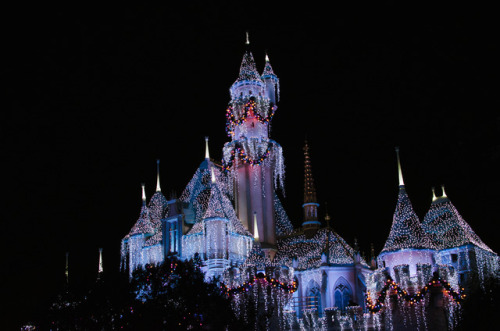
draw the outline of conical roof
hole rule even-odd
[[[154,230],[149,213],[149,211],[145,203],[142,204],[140,215],[138,219],[132,228],[129,233],[129,236],[131,236],[139,234],[153,234]]]
[[[252,54],[250,51],[246,51],[243,57],[242,62],[240,67],[239,76],[235,82],[235,83],[243,81],[255,81],[262,82],[262,80],[256,68],[256,65]]]
[[[381,253],[395,251],[405,249],[432,249],[434,248],[429,238],[422,228],[418,217],[414,211],[406,191],[404,185],[399,186],[399,193],[396,208],[393,217],[392,228]]]
[[[230,224],[230,231],[241,235],[252,236],[250,232],[247,231],[237,217],[231,202],[224,192],[222,187],[219,184],[215,176],[215,170],[212,169],[213,177],[211,181],[209,195],[204,214],[203,219],[196,223],[188,234],[198,233],[203,231],[203,228],[197,223],[202,223],[204,220],[212,218],[219,218],[228,220]]]
[[[209,159],[204,159],[187,185],[180,197],[180,200],[186,204],[194,213],[194,222],[202,220],[205,214],[209,202],[211,187],[211,175],[210,168],[213,166],[217,168]],[[216,169],[215,176],[217,177],[222,176],[221,172]]]
[[[161,192],[162,191],[156,191],[151,198],[148,205],[148,208],[150,215],[151,220],[156,230],[161,230],[161,219],[165,218],[167,214],[168,208],[168,204],[167,200]]]
[[[261,75],[263,79],[267,77],[277,78],[274,72],[270,63],[269,57],[266,54],[266,61],[264,69],[262,75]]]
[[[437,249],[446,249],[471,244],[490,252],[493,252],[479,237],[472,229],[459,213],[457,209],[447,197],[440,197],[433,201],[428,212],[426,214],[422,226],[424,230],[430,237],[435,244]]]

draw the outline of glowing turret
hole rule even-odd
[[[227,131],[232,141],[225,144],[223,152],[223,167],[234,181],[235,208],[238,217],[246,228],[255,236],[255,229],[253,219],[253,212],[257,213],[258,234],[263,252],[272,259],[276,251],[276,227],[274,198],[276,188],[283,188],[284,180],[284,165],[282,148],[279,144],[269,138],[270,123],[273,117],[275,109],[275,95],[270,92],[277,80],[268,61],[262,77],[258,74],[252,53],[248,49],[244,55],[238,77],[230,89],[231,100],[226,111]],[[247,48],[250,43],[247,36]]]

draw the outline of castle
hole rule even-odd
[[[205,157],[180,197],[167,200],[161,192],[158,160],[156,193],[148,201],[142,186],[142,206],[139,218],[122,241],[122,264],[131,274],[136,268],[149,264],[161,263],[166,256],[175,256],[181,259],[200,257],[207,277],[220,276],[223,282],[234,289],[259,275],[265,275],[282,286],[291,296],[286,304],[287,311],[299,319],[312,312],[320,319],[334,312],[345,313],[352,307],[362,312],[379,312],[387,302],[386,291],[392,291],[413,305],[424,299],[423,290],[430,280],[441,282],[448,292],[451,304],[461,299],[461,288],[471,278],[482,280],[498,271],[498,256],[473,231],[448,198],[443,188],[441,197],[435,197],[422,223],[415,213],[405,189],[398,150],[399,195],[389,236],[381,253],[367,262],[361,255],[356,244],[352,247],[329,226],[329,215],[323,218],[327,226],[322,228],[318,215],[318,207],[308,143],[304,148],[305,165],[303,217],[302,228],[294,229],[275,191],[284,185],[284,160],[281,146],[270,138],[270,125],[279,100],[279,80],[272,68],[267,54],[263,74],[258,74],[252,53],[248,49],[244,54],[238,77],[230,88],[230,101],[226,113],[228,136],[232,139],[223,146],[223,160],[219,163],[210,159],[207,137],[205,144]]]

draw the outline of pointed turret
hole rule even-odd
[[[399,148],[396,148],[399,183],[399,190],[398,199],[394,214],[390,233],[378,258],[380,263],[384,266],[389,268],[390,273],[394,276],[394,272],[393,268],[404,264],[409,265],[409,271],[413,277],[416,273],[418,264],[433,264],[434,247],[429,238],[422,228],[418,217],[414,211],[404,185],[399,154]]]
[[[158,158],[157,163],[157,178],[156,191],[151,198],[147,206],[149,211],[151,221],[154,228],[155,233],[159,233],[159,235],[154,238],[161,240],[161,220],[167,215],[168,211],[168,202],[164,196],[161,191],[160,182],[160,171],[159,167],[160,161]]]
[[[405,189],[399,155],[399,148],[396,148],[399,183],[399,193],[396,208],[394,213],[392,227],[388,238],[381,253],[407,249],[431,249],[432,247],[428,237],[423,231],[418,217],[414,211],[412,205]]]
[[[141,234],[153,235],[154,230],[149,213],[149,210],[146,205],[146,201],[145,186],[143,182],[142,187],[142,205],[139,218],[134,225],[129,233],[129,237],[130,236]]]
[[[429,211],[426,214],[422,226],[424,230],[430,237],[437,249],[441,250],[471,244],[489,252],[493,252],[479,237],[472,229],[469,224],[465,221],[456,208],[445,194],[443,186],[443,195],[432,201]]]
[[[312,170],[310,157],[309,152],[309,146],[306,140],[304,148],[304,156],[305,160],[304,167],[304,202],[303,206],[304,214],[304,219],[302,225],[304,230],[307,234],[311,234],[319,228],[321,224],[318,220],[317,212],[319,205],[316,198],[316,192],[314,184],[314,180],[312,174]]]
[[[266,89],[266,93],[273,107],[274,112],[277,108],[276,104],[279,99],[279,79],[275,74],[270,63],[269,57],[266,53],[265,62],[265,66],[263,72],[261,76],[262,79],[265,83]]]

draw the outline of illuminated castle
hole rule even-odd
[[[498,266],[498,256],[479,239],[443,192],[443,197],[435,198],[422,224],[414,212],[406,192],[398,152],[399,195],[389,236],[381,253],[368,264],[361,256],[356,244],[352,247],[330,227],[328,214],[324,218],[327,227],[321,228],[308,144],[304,148],[305,161],[303,219],[302,228],[294,229],[275,191],[284,187],[284,160],[281,146],[270,138],[270,124],[279,102],[279,80],[272,68],[267,54],[263,74],[258,74],[252,53],[247,50],[244,55],[238,78],[230,88],[230,101],[226,113],[228,136],[232,139],[223,146],[223,161],[219,164],[210,159],[207,137],[205,144],[205,157],[179,198],[166,199],[160,191],[159,163],[157,163],[157,190],[148,203],[142,187],[142,206],[139,218],[122,241],[122,266],[132,272],[137,268],[149,264],[161,263],[166,256],[176,256],[181,259],[201,258],[207,277],[218,276],[234,293],[264,274],[269,283],[288,290],[283,298],[284,308],[300,319],[313,311],[318,320],[335,314],[348,313],[350,306],[353,315],[369,311],[378,312],[384,304],[386,288],[396,283],[409,294],[424,286],[438,272],[443,282],[458,294],[458,286],[477,274],[482,279],[495,272]]]

